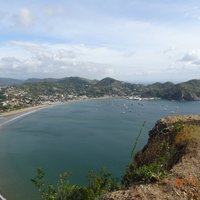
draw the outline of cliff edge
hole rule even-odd
[[[158,200],[193,200],[200,200],[200,115],[185,115],[183,116],[172,116],[159,120],[154,127],[149,133],[149,138],[147,143],[141,151],[136,154],[133,160],[128,167],[122,181],[124,188],[123,190],[117,191],[103,195],[99,200],[149,200],[153,199]]]

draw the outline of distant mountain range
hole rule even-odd
[[[48,78],[50,79],[41,79],[33,78],[25,80],[16,79],[8,78],[1,78],[0,76],[0,86],[8,86],[20,84],[27,83],[33,83],[42,82],[47,80],[51,81],[55,80],[55,81],[59,79]]]
[[[23,81],[18,79],[6,78],[0,78],[0,86],[6,86],[18,84],[23,83]]]
[[[49,94],[53,95],[54,94],[71,93],[79,95],[85,95],[93,97],[97,97],[105,95],[115,95],[124,96],[139,95],[142,97],[158,97],[163,99],[176,100],[200,100],[200,80],[197,79],[177,84],[170,82],[163,83],[157,82],[153,84],[146,85],[140,84],[133,84],[121,81],[108,77],[101,80],[91,80],[83,78],[77,77],[66,77],[68,78],[56,79],[52,78],[44,79],[35,79],[21,80],[5,78],[0,78],[0,86],[14,86],[28,91],[34,95]]]

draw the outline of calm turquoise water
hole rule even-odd
[[[46,172],[49,182],[55,183],[59,174],[65,171],[71,171],[73,175],[71,178],[72,183],[81,184],[85,184],[89,170],[98,170],[103,167],[105,167],[112,172],[115,176],[120,178],[131,158],[130,155],[134,140],[144,121],[147,121],[145,129],[137,148],[141,149],[143,145],[147,142],[148,137],[147,130],[153,127],[155,121],[165,116],[171,115],[171,110],[177,114],[200,114],[200,102],[187,102],[165,101],[160,100],[156,101],[144,101],[140,102],[121,99],[110,99],[108,100],[94,100],[72,103],[44,109],[13,121],[6,125],[0,128],[0,193],[4,195],[9,200],[34,200],[39,199],[36,191],[30,180],[34,175],[37,167],[42,167]]]

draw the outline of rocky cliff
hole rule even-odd
[[[173,200],[183,200],[200,199],[200,115],[188,115],[186,116],[174,116],[159,120],[154,127],[149,133],[149,137],[148,142],[142,150],[136,154],[132,162],[128,167],[123,179],[124,190],[112,192],[103,196],[98,200],[149,200],[153,199],[160,200],[164,199]]]

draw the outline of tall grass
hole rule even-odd
[[[141,135],[145,126],[146,122],[147,121],[144,121],[140,130],[139,131],[133,144],[133,147],[131,153],[131,157],[133,158],[136,152],[135,151],[139,141]]]

